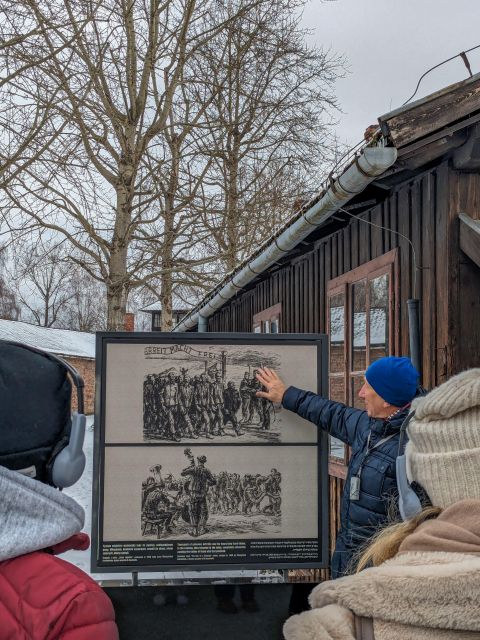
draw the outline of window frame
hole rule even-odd
[[[152,313],[152,330],[161,330],[161,311],[155,311],[153,312]]]
[[[328,352],[330,365],[330,299],[339,294],[343,294],[344,300],[344,367],[343,374],[328,372],[329,391],[331,377],[343,378],[344,390],[344,403],[348,406],[353,406],[353,400],[350,381],[353,377],[363,375],[364,371],[351,370],[350,365],[353,361],[353,324],[352,293],[354,285],[363,281],[366,283],[365,300],[365,308],[370,310],[370,291],[369,282],[385,274],[389,274],[388,293],[388,320],[389,324],[388,351],[390,355],[397,354],[399,347],[399,341],[398,322],[399,318],[398,307],[399,302],[398,249],[393,250],[327,282],[326,303],[326,325],[328,337]],[[346,446],[343,458],[329,455],[329,474],[338,477],[345,478],[349,459],[348,447]],[[370,363],[370,322],[366,322],[366,368]]]
[[[277,303],[253,315],[253,322],[252,331],[255,333],[271,333],[271,331],[265,331],[268,322],[268,327],[271,328],[272,321],[276,321],[278,329],[277,333],[281,333],[281,325],[282,305],[281,303]]]

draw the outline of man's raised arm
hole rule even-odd
[[[275,371],[265,367],[258,370],[257,378],[267,391],[256,392],[258,397],[264,398],[276,403],[281,403],[283,407],[291,411],[315,424],[320,428],[327,431],[330,435],[350,445],[354,441],[357,431],[359,420],[365,412],[361,410],[348,407],[341,403],[329,400],[309,391],[305,391],[292,386],[287,387]]]

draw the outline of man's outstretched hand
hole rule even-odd
[[[263,385],[267,391],[258,391],[255,396],[267,399],[275,403],[281,403],[287,387],[280,378],[275,371],[265,367],[266,368],[259,368],[255,378]]]

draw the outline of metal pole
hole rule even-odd
[[[409,327],[409,334],[410,356],[412,363],[419,373],[420,375],[420,380],[422,380],[422,348],[421,341],[419,300],[417,299],[407,299]]]

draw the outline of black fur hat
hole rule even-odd
[[[50,483],[50,463],[53,456],[67,444],[71,426],[71,384],[64,366],[46,353],[41,353],[24,346],[0,340],[0,464],[12,470],[20,471],[43,482]]]

